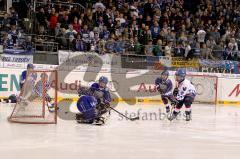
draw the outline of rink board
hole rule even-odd
[[[155,79],[159,76],[160,72],[151,72],[144,70],[134,70],[125,70],[125,72],[113,72],[111,73],[105,70],[98,72],[87,72],[76,70],[69,73],[68,71],[58,71],[59,76],[58,79],[58,101],[65,100],[71,100],[75,101],[78,99],[77,90],[79,86],[89,86],[99,78],[100,76],[104,76],[108,77],[110,81],[108,85],[113,96],[113,102],[142,103],[150,104],[151,103],[158,104],[162,104],[159,93],[158,93],[154,84]],[[238,75],[215,74],[191,73],[195,75],[214,76],[218,76],[217,89],[217,103],[225,105],[240,105],[240,83]],[[25,69],[20,69],[0,68],[0,98],[7,98],[10,94],[19,94],[19,84],[20,74]],[[206,94],[204,90],[208,88],[207,83],[199,83],[201,90],[197,90],[205,96],[209,95],[209,98],[213,98],[214,95],[211,94]],[[170,79],[174,80],[174,72],[170,72]],[[207,100],[205,104],[208,104]]]

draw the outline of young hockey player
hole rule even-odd
[[[81,87],[78,91],[78,93],[80,97],[77,103],[77,106],[78,110],[82,113],[76,114],[76,119],[78,123],[83,123],[99,125],[103,125],[105,122],[104,116],[103,118],[102,115],[108,112],[111,100],[110,92],[109,91],[107,87],[108,79],[103,76],[99,78],[99,82],[97,83],[92,84],[90,88]]]
[[[176,107],[172,114],[169,118],[170,121],[176,118],[177,116],[180,112],[180,110],[184,104],[186,109],[185,111],[186,117],[186,121],[190,121],[191,119],[191,106],[193,102],[196,95],[196,90],[193,84],[187,79],[185,79],[186,74],[186,70],[184,69],[180,69],[176,71],[175,76],[177,84],[177,86],[174,90],[173,94],[177,100],[176,104],[175,102]]]
[[[54,102],[50,96],[49,96],[48,92],[50,89],[51,88],[48,74],[46,73],[41,73],[40,78],[41,78],[36,84],[33,89],[33,93],[31,97],[32,98],[29,98],[30,101],[36,98],[45,98],[46,104],[49,110],[49,112],[54,112],[55,108]]]
[[[26,81],[27,76],[32,70],[33,72],[34,66],[33,64],[28,64],[27,66],[27,70],[24,70],[21,75],[20,78],[20,89],[22,89],[24,84]],[[36,78],[37,75],[36,74],[32,74],[33,78],[37,79]]]
[[[19,102],[21,103],[25,106],[29,105],[29,102],[33,101],[38,98],[45,100],[47,106],[50,113],[54,112],[55,111],[55,107],[54,102],[50,96],[49,96],[48,92],[51,87],[50,88],[50,83],[48,77],[49,76],[45,73],[41,73],[40,78],[40,79],[35,85],[36,79],[33,80],[35,81],[27,81],[27,83],[25,84],[32,83],[32,84],[28,85],[32,87],[26,88],[25,89],[23,97],[22,95],[22,100]],[[45,99],[42,99],[43,98]]]
[[[169,72],[166,70],[165,70],[161,73],[161,77],[159,77],[155,80],[155,84],[157,87],[157,89],[161,95],[162,100],[164,104],[166,107],[166,113],[169,113],[170,112],[170,108],[172,101],[174,101],[175,100],[173,96],[172,91],[173,86],[172,81],[168,78],[169,76]]]

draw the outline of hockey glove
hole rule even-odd
[[[176,97],[178,93],[178,88],[175,88],[173,92],[173,96]]]

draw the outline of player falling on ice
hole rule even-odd
[[[111,99],[110,93],[107,87],[108,79],[103,76],[99,78],[99,82],[97,83],[92,84],[90,88],[87,88],[83,87],[79,88],[78,93],[80,97],[77,103],[77,107],[80,112],[79,114],[76,114],[76,119],[78,123],[84,123],[89,124],[102,125],[105,123],[105,119],[102,115],[108,112],[109,112],[109,110]]]
[[[185,79],[186,75],[186,70],[184,69],[178,69],[175,74],[175,78],[177,83],[177,87],[174,89],[173,94],[177,100],[177,101],[175,104],[176,106],[172,114],[169,118],[170,122],[171,121],[177,117],[180,112],[180,110],[184,104],[185,106],[186,121],[190,121],[191,119],[191,107],[193,102],[196,95],[196,90],[194,85],[187,79]]]
[[[27,83],[24,84],[24,89],[26,93],[25,94],[22,98],[24,99],[23,101],[23,105],[26,106],[28,105],[28,102],[30,102],[40,98],[40,99],[45,100],[47,106],[50,113],[54,112],[55,111],[55,107],[54,102],[50,96],[49,96],[48,92],[51,87],[50,86],[49,78],[47,74],[45,73],[41,73],[40,78],[40,80],[36,82],[36,78],[27,80]],[[27,86],[30,88],[26,88],[26,84],[28,84]]]
[[[24,70],[21,74],[20,79],[20,83],[19,83],[21,92],[20,90],[19,98],[17,100],[18,102],[25,103],[26,105],[26,100],[27,96],[29,96],[37,78],[37,74],[33,72],[34,68],[34,65],[32,64],[28,64],[27,66],[27,70]]]
[[[175,101],[174,97],[172,93],[172,90],[173,86],[172,81],[168,78],[169,76],[169,72],[166,70],[165,70],[161,73],[161,77],[159,77],[155,80],[155,84],[157,87],[157,89],[161,95],[162,100],[166,108],[166,113],[168,114],[170,111],[171,104],[174,100]]]

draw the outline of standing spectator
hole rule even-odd
[[[55,28],[55,35],[56,37],[59,33],[60,31],[61,33],[61,24],[59,23],[58,22]]]
[[[146,4],[145,2],[144,9],[144,17],[146,18],[148,16],[152,16],[153,14],[153,0],[148,0]]]
[[[72,25],[74,30],[79,33],[81,28],[80,29],[80,25],[77,17],[75,17],[73,22]]]
[[[57,24],[58,20],[58,13],[56,13],[55,8],[52,8],[51,13],[49,20],[49,24],[50,34],[53,35],[54,35],[55,31],[55,28]]]
[[[47,18],[43,7],[41,7],[39,11],[36,15],[37,19],[39,23],[39,25],[44,26],[46,29],[47,27]]]
[[[87,25],[84,25],[82,31],[81,29],[81,34],[82,38],[86,45],[87,49],[88,52],[90,49],[91,40],[90,37],[90,32]]]
[[[9,16],[10,20],[10,25],[19,25],[17,24],[18,20],[18,13],[14,10],[16,9],[12,7],[9,9],[10,13],[10,18]]]

